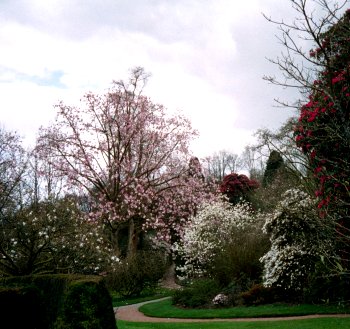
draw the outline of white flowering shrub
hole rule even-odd
[[[265,286],[275,286],[280,287],[286,290],[296,291],[300,291],[307,282],[309,276],[313,271],[316,262],[320,260],[321,255],[329,254],[332,249],[332,243],[327,232],[327,226],[322,218],[318,216],[316,209],[315,202],[308,194],[298,189],[290,189],[284,193],[282,201],[278,204],[274,213],[268,215],[263,229],[265,233],[269,234],[271,243],[271,249],[260,259],[264,266],[264,270],[263,281]]]
[[[202,205],[195,216],[191,218],[188,225],[185,229],[181,241],[173,246],[173,250],[177,256],[183,258],[183,265],[177,267],[177,271],[181,273],[180,279],[185,279],[193,277],[206,276],[216,278],[221,282],[228,283],[247,268],[250,267],[247,271],[251,273],[251,261],[259,264],[258,259],[264,254],[265,250],[256,256],[257,247],[254,245],[257,241],[262,242],[264,234],[261,232],[262,222],[258,214],[254,213],[248,203],[240,203],[234,206],[223,200],[216,201]]]
[[[212,303],[217,306],[224,306],[228,305],[229,301],[229,297],[226,295],[221,293],[217,295],[213,298]]]
[[[18,211],[12,216],[1,222],[2,228],[0,242],[0,275],[25,275],[37,273],[71,273],[94,274],[100,273],[118,263],[119,259],[115,257],[104,241],[102,228],[95,223],[87,220],[83,215],[74,200],[65,199],[43,202]]]

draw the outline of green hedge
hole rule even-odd
[[[37,276],[14,277],[6,278],[0,280],[0,309],[2,314],[1,318],[2,328],[4,323],[10,323],[9,328],[44,329],[61,329],[65,328],[80,329],[115,329],[116,325],[111,298],[102,278],[95,276],[59,275],[41,275]]]

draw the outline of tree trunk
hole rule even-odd
[[[118,238],[120,229],[118,228],[111,230],[111,243],[113,251],[115,256],[120,257],[121,255],[121,250],[120,250]]]
[[[129,222],[128,233],[128,241],[127,256],[130,257],[134,256],[135,255],[137,251],[138,241],[138,233],[137,224],[134,218],[131,218]]]

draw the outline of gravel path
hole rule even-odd
[[[260,318],[238,318],[216,319],[191,319],[169,318],[158,318],[146,316],[138,310],[140,306],[147,303],[156,302],[170,297],[166,297],[161,299],[125,306],[114,308],[115,313],[118,320],[122,320],[136,322],[180,322],[184,323],[189,322],[241,322],[264,321],[274,321],[289,320],[308,319],[312,318],[339,317],[350,317],[350,314],[318,315],[295,316],[287,317]]]

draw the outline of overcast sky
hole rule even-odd
[[[54,119],[55,112],[53,105],[62,100],[67,104],[76,103],[86,91],[102,92],[108,89],[112,80],[127,79],[130,67],[142,66],[152,74],[144,92],[155,102],[160,103],[171,110],[180,110],[191,119],[200,136],[193,144],[193,152],[200,156],[210,155],[215,151],[224,149],[240,154],[244,146],[252,142],[252,133],[261,127],[277,128],[291,115],[291,111],[275,108],[273,98],[291,98],[290,92],[268,84],[262,79],[263,75],[277,74],[277,68],[268,62],[266,58],[275,58],[282,50],[275,37],[277,29],[263,18],[262,13],[275,18],[292,20],[294,14],[287,0],[254,0],[244,1],[221,0],[0,0],[0,122],[6,129],[17,130],[29,142],[34,141],[38,126],[47,124]]]

